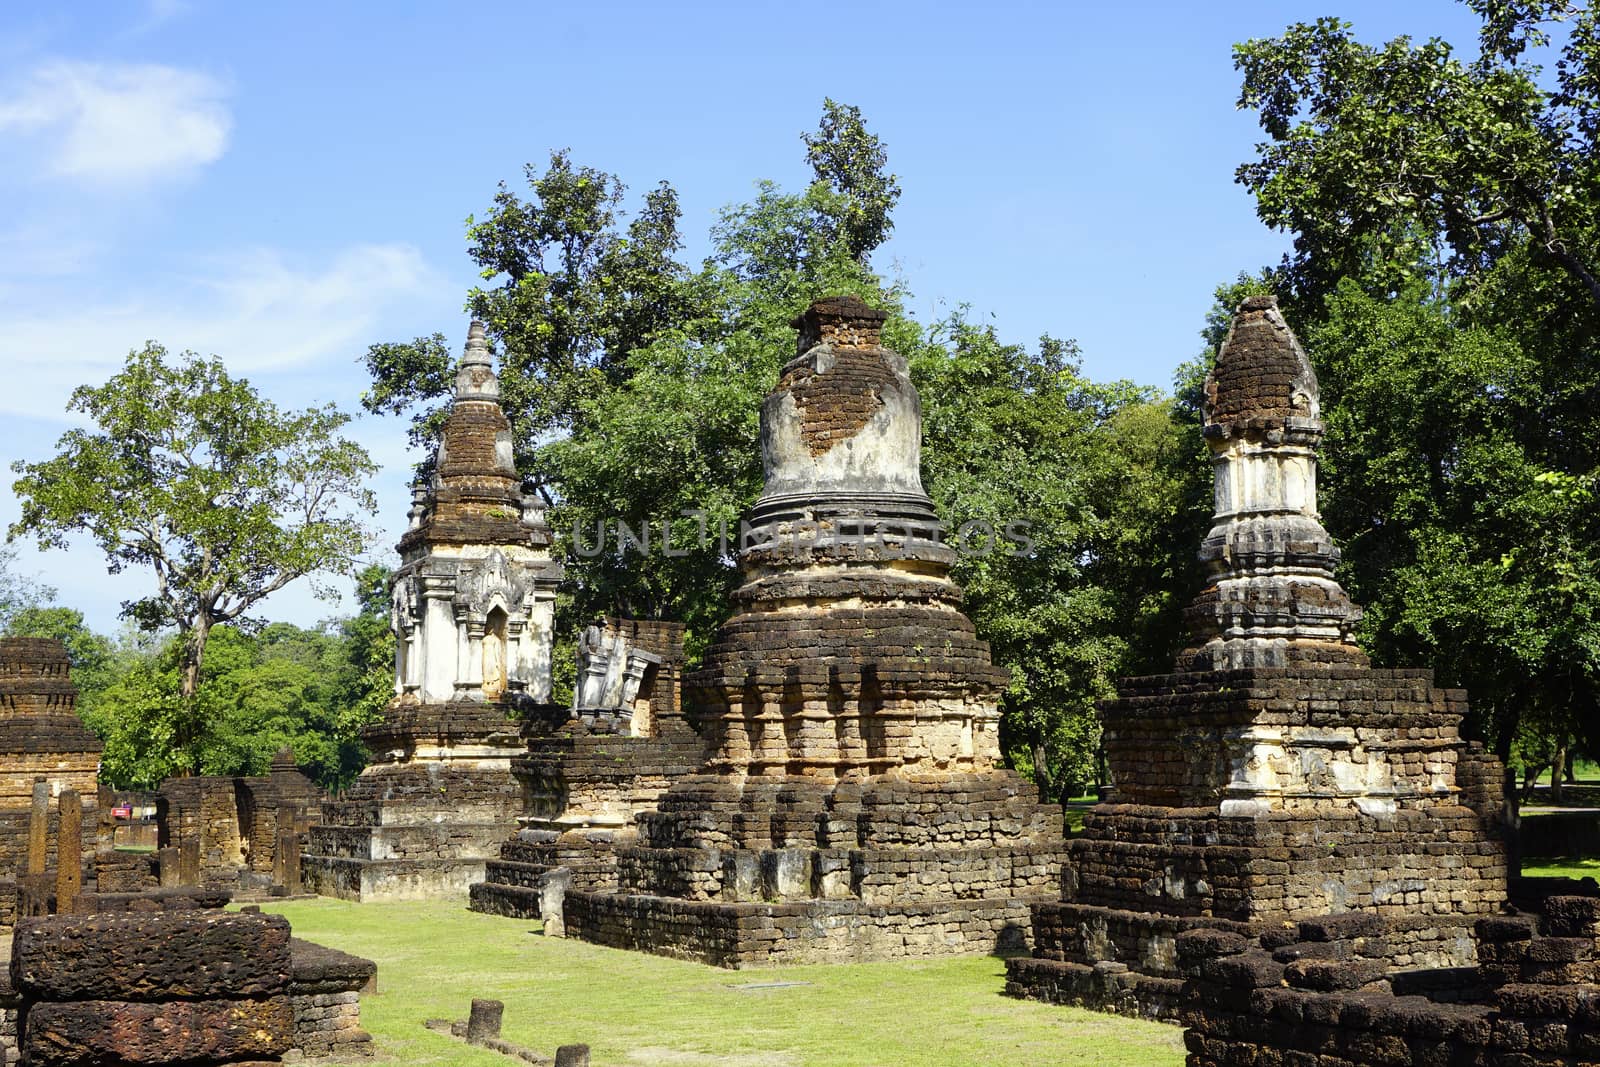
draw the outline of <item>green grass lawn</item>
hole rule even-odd
[[[1521,870],[1522,875],[1532,877],[1554,877],[1581,878],[1590,877],[1600,880],[1600,858],[1572,858],[1536,858],[1525,861]]]
[[[378,961],[379,994],[362,997],[362,1020],[377,1042],[380,1063],[504,1066],[512,1061],[423,1028],[427,1018],[464,1019],[473,996],[505,1001],[504,1038],[552,1056],[559,1043],[588,1043],[596,1066],[659,1065],[685,1067],[828,1067],[832,1065],[953,1067],[1008,1064],[1176,1067],[1185,1061],[1179,1028],[1002,997],[1004,962],[994,957],[733,971],[543,937],[536,922],[477,915],[454,903],[363,904],[320,900],[266,905],[290,919],[296,935]],[[739,988],[773,982],[800,982],[806,985],[763,989]]]

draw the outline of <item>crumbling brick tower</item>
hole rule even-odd
[[[67,649],[59,640],[30,638],[0,638],[0,931],[11,926],[17,907],[17,878],[27,874],[31,819],[37,788],[49,851],[35,858],[54,867],[59,814],[57,799],[64,790],[74,790],[81,799],[84,826],[96,826],[97,779],[102,743],[82,722],[75,709],[77,690],[71,679]],[[96,841],[93,833],[86,834],[85,859],[92,859]]]
[[[1497,834],[1500,764],[1458,733],[1467,702],[1463,691],[1434,689],[1429,670],[1374,670],[1350,637],[1359,612],[1333,577],[1339,556],[1317,515],[1315,450],[1323,434],[1315,373],[1271,296],[1244,300],[1206,384],[1204,433],[1215,464],[1215,521],[1199,552],[1210,579],[1187,611],[1192,638],[1171,675],[1126,680],[1101,711],[1113,792],[1086,816],[1084,834],[1070,843],[1064,900],[1034,909],[1035,958],[1009,961],[1009,993],[1151,1015],[1172,1014],[1182,990],[1173,939],[1186,928],[1206,925],[1249,934],[1333,912],[1366,912],[1385,919],[1391,965],[1398,968],[1472,964],[1471,924],[1505,900],[1505,864]]]
[[[511,760],[526,751],[512,707],[549,701],[554,599],[563,568],[549,555],[550,533],[537,498],[522,491],[514,464],[513,445],[482,323],[474,322],[458,369],[452,409],[443,427],[432,485],[415,491],[409,528],[397,545],[403,560],[392,580],[392,622],[396,635],[395,694],[380,723],[362,732],[373,759],[344,798],[322,805],[322,824],[312,827],[304,860],[307,883],[320,893],[358,899],[467,895],[469,885],[482,879],[485,862],[513,830],[522,807],[520,789],[510,773]]]
[[[1062,849],[1060,809],[1041,804],[1034,786],[998,766],[997,694],[1008,680],[959,608],[960,589],[947,577],[955,552],[938,540],[939,523],[919,476],[920,406],[903,358],[879,344],[883,314],[852,296],[818,301],[798,319],[799,349],[761,410],[765,490],[749,514],[733,617],[719,630],[702,669],[685,678],[685,691],[712,755],[699,772],[673,783],[654,810],[638,816],[638,844],[617,849],[619,888],[614,892],[570,892],[564,902],[566,932],[587,940],[732,966],[964,953],[1021,943],[1029,903],[1056,896]]]

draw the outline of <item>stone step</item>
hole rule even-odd
[[[491,882],[471,885],[469,909],[476,912],[522,919],[540,919],[540,890],[526,886]]]
[[[551,865],[492,859],[486,862],[486,884],[510,887],[536,888],[541,877],[551,869]]]

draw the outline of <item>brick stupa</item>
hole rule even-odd
[[[567,933],[595,942],[732,966],[979,953],[1022,942],[1029,904],[1058,896],[1063,818],[1023,778],[998,767],[997,696],[1008,680],[959,608],[961,592],[948,576],[955,552],[938,540],[939,521],[919,479],[920,405],[903,358],[879,343],[884,315],[851,296],[818,301],[796,321],[800,347],[761,410],[765,490],[749,514],[733,617],[719,629],[702,669],[686,677],[685,692],[712,754],[698,772],[674,782],[654,810],[639,815],[637,844],[617,849],[619,887],[613,892],[571,892],[563,904]]]
[[[1466,693],[1435,688],[1427,670],[1374,670],[1350,636],[1358,611],[1333,576],[1340,556],[1317,516],[1315,450],[1323,435],[1317,384],[1310,362],[1270,296],[1244,300],[1206,384],[1204,433],[1215,462],[1215,522],[1200,551],[1209,581],[1187,610],[1191,639],[1170,675],[1123,680],[1117,699],[1103,704],[1104,746],[1114,788],[1086,817],[1083,835],[1070,843],[1064,900],[1034,909],[1035,958],[1009,960],[1009,993],[1160,1017],[1177,1012],[1182,985],[1175,950],[1175,935],[1197,925],[1259,935],[1302,919],[1359,911],[1384,919],[1391,967],[1463,966],[1473,963],[1472,924],[1505,900],[1505,865],[1498,827],[1501,765],[1460,735]]]
[[[322,806],[322,823],[311,828],[305,860],[306,881],[319,893],[357,899],[466,896],[522,812],[521,792],[509,769],[526,748],[513,712],[549,701],[554,599],[563,568],[549,554],[551,538],[538,498],[522,490],[514,463],[513,444],[482,322],[473,322],[456,377],[453,405],[443,428],[431,485],[415,492],[409,528],[397,545],[403,562],[392,578],[392,624],[396,635],[395,694],[380,723],[362,731],[373,760],[342,799]]]
[[[71,678],[68,651],[60,640],[39,638],[0,638],[0,932],[12,926],[18,905],[17,880],[27,873],[31,815],[37,784],[42,788],[48,847],[45,861],[54,870],[61,792],[75,789],[82,804],[82,825],[92,829],[84,835],[84,857],[91,860],[96,842],[97,776],[102,745],[98,737],[85,726],[75,710],[77,691]]]

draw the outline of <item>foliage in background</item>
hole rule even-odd
[[[21,612],[47,604],[55,597],[55,590],[30,576],[16,571],[17,548],[9,544],[0,544],[0,628]]]
[[[1013,681],[1002,699],[1003,745],[1013,764],[1031,773],[1049,797],[1078,796],[1097,775],[1099,732],[1095,701],[1113,695],[1113,683],[1158,645],[1169,656],[1176,610],[1181,604],[1167,586],[1185,549],[1174,541],[1187,478],[1180,432],[1165,401],[1127,382],[1097,384],[1081,376],[1077,346],[1045,336],[1036,350],[1000,342],[993,327],[975,325],[959,313],[932,327],[913,351],[911,370],[921,396],[924,419],[924,481],[947,527],[956,534],[968,523],[977,524],[953,575],[966,591],[966,610]],[[1014,552],[1004,533],[1012,524],[1028,550]],[[985,528],[1002,538],[992,551],[981,552]]]
[[[53,637],[67,644],[81,717],[105,743],[100,780],[119,788],[152,789],[167,777],[184,773],[228,775],[262,774],[280,747],[291,746],[300,765],[324,787],[338,788],[356,775],[366,760],[357,738],[360,726],[374,720],[392,691],[393,637],[388,628],[387,569],[375,566],[363,569],[356,582],[359,613],[309,630],[275,622],[255,632],[224,625],[213,632],[202,682],[192,702],[180,696],[181,640],[176,634],[150,635],[130,626],[114,640],[91,631],[77,610],[54,606],[28,609],[13,616],[4,627],[4,636]],[[173,740],[188,730],[195,738],[188,753],[177,752]]]

